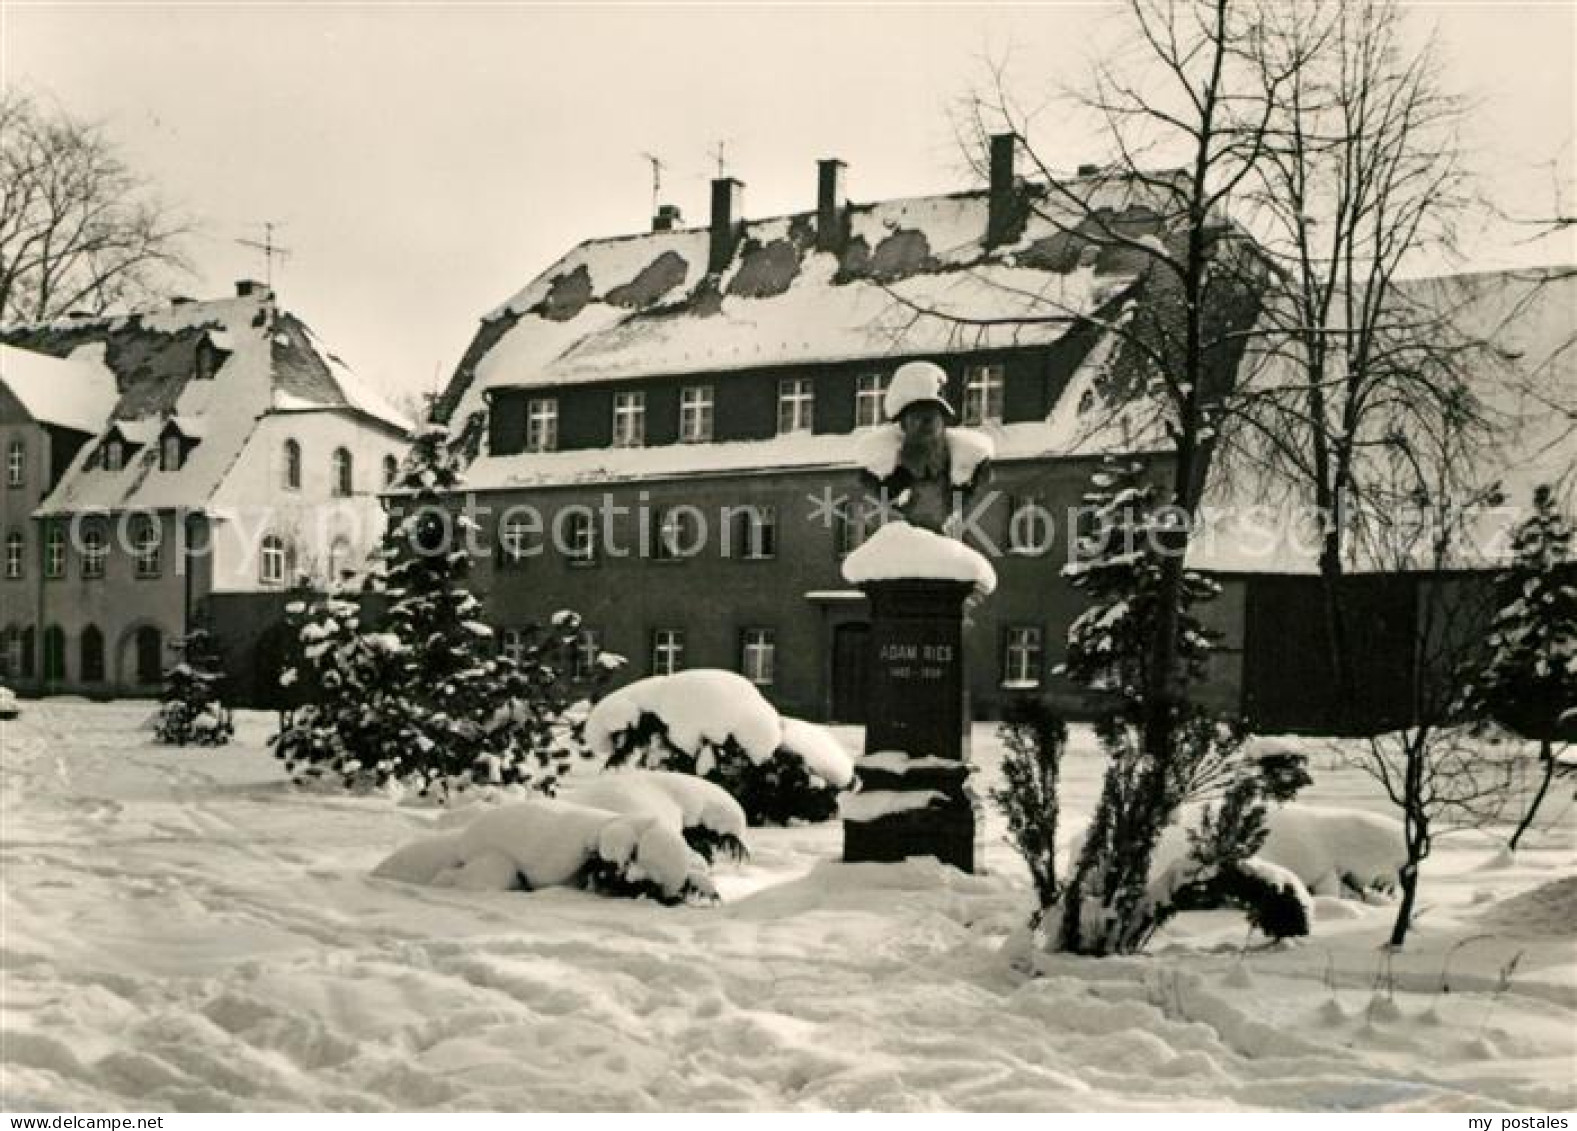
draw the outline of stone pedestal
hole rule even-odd
[[[870,582],[863,586],[872,606],[865,749],[858,770],[861,792],[853,797],[843,825],[845,862],[892,862],[915,856],[932,856],[968,872],[977,870],[977,804],[969,785],[969,720],[963,662],[962,607],[974,586],[964,582],[913,579]]]

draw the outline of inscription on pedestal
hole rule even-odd
[[[859,770],[863,794],[892,804],[892,812],[845,822],[845,861],[895,861],[914,856],[933,856],[967,871],[975,870],[975,802],[966,782],[967,720],[962,638],[962,609],[972,586],[959,582],[909,580],[872,583],[865,587],[873,607],[865,754],[905,754],[910,761],[941,760],[943,764],[903,769],[884,757],[880,770],[873,766]]]

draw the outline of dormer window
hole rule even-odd
[[[125,463],[125,444],[118,436],[110,436],[103,444],[101,450],[101,462],[105,471],[116,472],[123,470]]]
[[[999,364],[973,366],[966,370],[963,404],[963,422],[970,426],[1002,424],[1003,420],[1004,390],[1004,368]]]
[[[814,423],[814,384],[809,378],[794,378],[780,381],[778,387],[778,435],[812,431]]]
[[[177,432],[172,430],[167,432],[161,441],[160,464],[161,471],[172,471],[179,470],[184,462],[184,445],[181,435]]]
[[[615,394],[613,412],[613,447],[639,447],[645,443],[645,392],[623,392]]]
[[[558,400],[553,397],[529,399],[527,407],[526,436],[526,451],[531,452],[551,452],[558,448]]]
[[[213,379],[224,362],[228,352],[215,344],[209,336],[205,335],[199,342],[195,352],[194,375],[196,379],[203,380]]]
[[[857,377],[855,399],[855,428],[873,427],[882,423],[885,416],[884,404],[886,389],[886,382],[881,374],[862,374]]]

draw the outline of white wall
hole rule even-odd
[[[260,581],[262,538],[275,533],[295,546],[297,573],[306,573],[319,582],[328,582],[331,547],[340,539],[349,545],[349,567],[360,570],[382,537],[386,522],[377,494],[384,487],[383,461],[386,454],[402,459],[407,443],[351,414],[335,411],[273,412],[262,419],[210,504],[221,520],[216,523],[212,582],[215,591],[248,591],[270,588]],[[332,495],[332,453],[340,446],[352,453],[354,494],[347,499]],[[285,488],[285,440],[294,439],[301,447],[301,489]]]

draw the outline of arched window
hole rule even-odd
[[[299,490],[301,485],[301,448],[298,442],[293,439],[286,439],[283,448],[283,487],[288,490]]]
[[[334,495],[344,497],[352,494],[353,480],[353,467],[351,454],[346,448],[335,448],[332,459],[332,482]]]
[[[394,454],[388,454],[383,459],[383,482],[386,487],[393,486],[397,478],[399,470],[399,460]]]
[[[95,683],[104,681],[105,670],[104,651],[104,638],[97,626],[89,625],[83,630],[80,641],[80,677],[83,682]]]
[[[45,629],[43,637],[43,678],[47,681],[64,681],[66,672],[65,659],[65,634],[59,626],[51,625]]]
[[[285,580],[288,554],[286,545],[283,539],[276,535],[267,535],[261,543],[260,569],[259,576],[262,583],[272,585],[283,584]]]
[[[147,686],[159,683],[162,676],[162,638],[159,630],[151,626],[143,626],[137,630],[134,638],[135,660],[135,676],[137,684]]]
[[[0,674],[9,679],[14,679],[22,676],[22,633],[15,625],[8,625],[0,635]]]
[[[341,581],[353,573],[351,558],[352,554],[351,545],[348,539],[342,536],[334,539],[329,549],[328,562],[329,579],[331,583]]]
[[[184,450],[182,438],[177,432],[170,431],[163,438],[161,448],[160,465],[161,471],[170,471],[179,470],[184,462]]]

